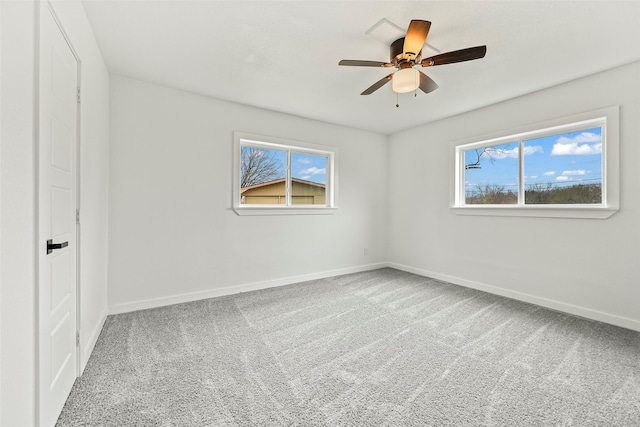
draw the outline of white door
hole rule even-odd
[[[76,275],[77,254],[75,217],[77,194],[76,176],[77,170],[77,112],[78,62],[46,3],[42,2],[40,14],[39,129],[39,203],[38,209],[39,258],[39,336],[38,349],[39,379],[39,411],[40,427],[53,426],[57,419],[75,380],[77,371],[76,318]]]

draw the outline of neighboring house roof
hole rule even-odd
[[[241,189],[241,194],[246,191],[252,189],[271,185],[284,182],[286,178],[280,178],[275,180],[246,187]],[[317,187],[323,188],[327,187],[323,184],[304,180],[296,178],[292,178],[292,182],[297,182],[299,183]]]

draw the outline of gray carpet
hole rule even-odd
[[[640,426],[640,333],[544,309],[539,307],[391,269],[384,269],[143,311],[109,316],[83,376],[77,380],[59,419],[57,426],[265,426],[270,425],[391,426]]]

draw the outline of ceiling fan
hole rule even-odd
[[[396,67],[398,71],[390,74],[378,81],[361,93],[361,95],[368,95],[376,91],[390,81],[393,81],[393,90],[397,93],[404,93],[414,91],[420,88],[425,94],[435,90],[439,87],[430,77],[413,67],[417,65],[428,67],[472,60],[483,58],[486,53],[486,46],[478,46],[444,53],[421,59],[421,51],[425,43],[432,22],[421,20],[412,20],[404,37],[396,40],[390,46],[390,62],[355,60],[341,60],[338,65],[345,66],[380,67],[385,68]]]

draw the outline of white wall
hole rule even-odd
[[[397,267],[438,278],[640,330],[640,265],[638,258],[640,243],[640,183],[637,164],[640,154],[640,62],[628,65],[498,104],[395,134],[390,137],[390,179],[388,227],[388,259]],[[606,107],[620,104],[620,211],[607,220],[458,216],[449,210],[451,166],[449,143],[497,131]]]
[[[0,256],[2,267],[0,274],[0,303],[2,351],[0,355],[0,404],[0,426],[30,426],[34,424],[35,392],[35,273],[34,250],[35,240],[34,181],[34,77],[35,5],[31,2],[2,2],[1,7],[1,71],[2,102],[0,114],[1,143],[0,150],[1,187]]]
[[[119,312],[291,282],[324,275],[363,269],[386,260],[386,136],[342,127],[196,95],[113,75],[111,83],[109,302],[111,312]],[[231,208],[233,130],[339,147],[339,209],[335,215],[269,216],[238,216]],[[369,248],[369,256],[362,255],[365,246]]]
[[[0,388],[0,426],[31,426],[35,424],[36,324],[35,223],[36,219],[35,142],[36,87],[34,83],[37,70],[36,58],[37,8],[35,3],[26,0],[18,2],[1,2],[2,79],[1,140],[1,233],[0,260],[2,266],[0,307],[2,352],[0,356],[0,376],[2,380]],[[82,62],[82,84],[84,95],[81,110],[81,208],[83,212],[81,259],[82,264],[81,285],[82,322],[81,339],[83,366],[86,362],[95,339],[106,314],[107,197],[108,171],[108,75],[80,1],[62,2],[52,4]]]

